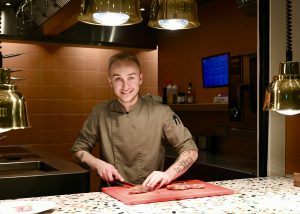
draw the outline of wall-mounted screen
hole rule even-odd
[[[207,57],[203,57],[202,60],[202,68],[203,88],[221,87],[228,86],[228,80],[229,60],[229,53],[224,53],[216,55]]]

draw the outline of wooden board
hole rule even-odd
[[[197,180],[190,180],[186,181],[182,181],[182,182],[194,184],[194,183],[198,184],[198,183],[206,185],[204,189],[200,189],[178,190],[170,190],[163,188],[149,192],[140,194],[128,194],[130,187],[126,186],[122,186],[108,187],[102,188],[102,192],[103,192],[120,201],[126,204],[131,205],[138,204],[142,204],[158,202],[187,199],[193,198],[206,197],[233,194],[234,192],[233,190],[217,185],[211,184],[203,181]]]

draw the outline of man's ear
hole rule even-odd
[[[140,76],[140,80],[139,84],[141,85],[143,81],[143,73],[140,73],[139,78]]]
[[[109,75],[108,77],[108,81],[110,85],[111,87],[112,85],[112,81]]]

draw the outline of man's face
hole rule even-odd
[[[121,63],[113,64],[110,70],[109,77],[108,79],[119,101],[126,109],[127,111],[133,105],[137,102],[139,89],[142,82],[143,77],[137,65],[131,62],[123,62]]]

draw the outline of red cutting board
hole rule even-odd
[[[189,180],[187,181],[181,181],[182,182],[193,184],[196,183],[205,184],[205,188],[201,189],[176,190],[170,190],[163,188],[149,192],[145,193],[137,194],[128,194],[130,187],[126,186],[122,186],[108,187],[102,188],[102,192],[103,192],[124,203],[130,205],[139,204],[143,204],[157,202],[169,201],[174,200],[178,200],[194,198],[214,196],[233,194],[234,192],[233,190],[217,185],[211,184],[203,181],[197,180]],[[177,184],[179,181],[176,181]]]

